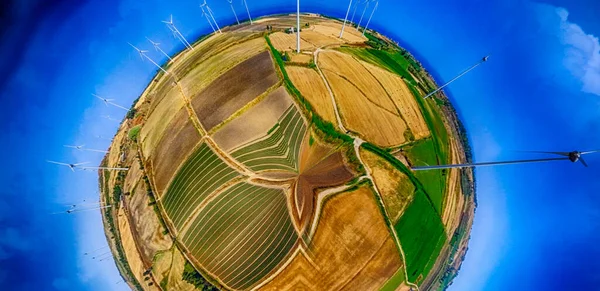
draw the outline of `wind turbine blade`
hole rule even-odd
[[[584,157],[580,157],[579,160],[585,167],[588,167],[588,165],[583,158]]]
[[[83,162],[81,163],[73,164],[74,166],[78,166],[88,164],[91,162]]]
[[[65,163],[58,162],[47,160],[48,163],[57,164],[59,165],[70,166],[69,164]]]
[[[467,164],[454,164],[448,165],[430,166],[416,167],[412,167],[412,170],[418,171],[419,170],[430,170],[439,169],[462,168],[468,168],[486,166],[506,165],[513,164],[535,163],[542,162],[554,161],[563,160],[568,160],[568,158],[548,158],[544,159],[540,159],[520,160],[507,161],[495,162],[487,162]]]
[[[582,152],[579,154],[583,155],[587,154],[600,152],[600,150],[591,150],[593,151],[588,151]]]
[[[568,152],[558,152],[540,151],[521,151],[519,152],[536,153],[553,154],[557,155],[566,156],[568,157],[570,153]]]

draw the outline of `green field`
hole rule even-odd
[[[446,177],[443,170],[432,170],[428,171],[416,171],[415,175],[423,185],[426,192],[429,196],[438,213],[441,213],[443,200],[445,191]],[[428,138],[418,141],[409,147],[404,149],[406,156],[413,166],[422,166],[437,165],[438,161],[436,156],[431,153],[435,153],[435,148],[433,142],[433,140]]]
[[[287,210],[286,197],[282,190],[261,187],[241,182],[224,191],[214,200],[208,203],[196,218],[184,236],[183,241],[195,258],[209,271],[217,276],[229,287],[235,289],[246,289],[251,287],[276,267],[288,255],[298,238]]]
[[[433,266],[446,240],[444,227],[439,216],[429,202],[425,194],[416,190],[413,201],[408,207],[399,221],[394,227],[397,232],[406,257],[408,281],[417,283],[419,278],[425,278]]]
[[[297,172],[299,151],[302,140],[306,131],[306,127],[299,111],[293,105],[288,108],[279,121],[267,134],[259,139],[234,150],[231,154],[234,158],[249,168],[254,171],[273,170],[280,170],[292,172]]]
[[[404,268],[402,267],[397,270],[397,271],[386,283],[383,287],[381,287],[380,291],[393,291],[397,289],[405,280]]]
[[[168,188],[162,201],[165,210],[172,221],[176,228],[181,229],[184,223],[192,214],[194,210],[204,199],[218,188],[228,181],[241,175],[226,164],[209,148],[207,144],[203,143],[189,158],[178,172]]]

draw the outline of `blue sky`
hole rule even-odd
[[[181,32],[191,39],[208,31],[208,25],[200,16],[197,1],[148,0],[70,1],[29,0],[25,1],[4,1],[0,6],[0,155],[8,168],[2,169],[0,196],[0,287],[5,290],[124,290],[112,261],[95,262],[82,254],[106,245],[98,213],[89,213],[72,216],[47,214],[61,209],[61,204],[93,199],[96,195],[96,177],[93,173],[74,172],[45,163],[45,159],[99,162],[101,155],[74,152],[64,148],[63,144],[85,144],[89,147],[106,148],[109,142],[96,136],[112,136],[118,123],[100,117],[107,114],[120,119],[123,113],[117,109],[106,107],[92,97],[93,93],[116,99],[119,104],[127,106],[139,95],[154,72],[152,65],[141,60],[127,45],[127,41],[149,48],[144,36],[160,41],[166,51],[174,52],[181,47],[160,22],[172,13]],[[600,148],[600,23],[597,19],[600,3],[592,0],[538,3],[512,0],[502,1],[382,0],[371,26],[399,41],[418,56],[439,81],[447,80],[488,53],[491,60],[447,88],[468,130],[477,162],[524,156],[515,150],[586,150]],[[589,169],[569,162],[477,169],[478,206],[469,250],[463,267],[451,290],[595,290],[600,283],[600,187],[600,157],[588,157]],[[248,1],[253,16],[295,10],[295,1]],[[313,1],[305,0],[301,11],[320,12],[342,17],[348,1]],[[220,24],[233,23],[233,17],[225,1],[208,0]],[[238,13],[243,16],[240,1],[235,1]]]

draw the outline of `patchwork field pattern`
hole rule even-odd
[[[292,105],[288,109],[276,125],[262,138],[252,142],[232,151],[231,155],[237,160],[255,172],[270,170],[285,171],[293,173],[297,173],[298,169],[298,160],[299,152],[303,137],[306,131],[306,127],[299,111]]]
[[[227,286],[234,289],[246,289],[254,285],[282,262],[292,249],[298,238],[288,212],[285,195],[282,190],[262,187],[241,182],[225,190],[203,208],[183,237],[183,242],[196,259],[210,272],[215,275]]]
[[[206,143],[202,143],[193,154],[189,158],[178,172],[168,188],[162,201],[165,210],[177,229],[181,230],[185,222],[191,215],[196,207],[208,196],[228,181],[240,175],[240,174],[223,162]]]

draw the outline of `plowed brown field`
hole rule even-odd
[[[218,78],[199,94],[193,97],[192,102],[193,107],[205,129],[209,130],[220,123],[238,110],[252,100],[257,97],[278,82],[278,78],[269,52],[263,52],[245,61],[222,75]]]

